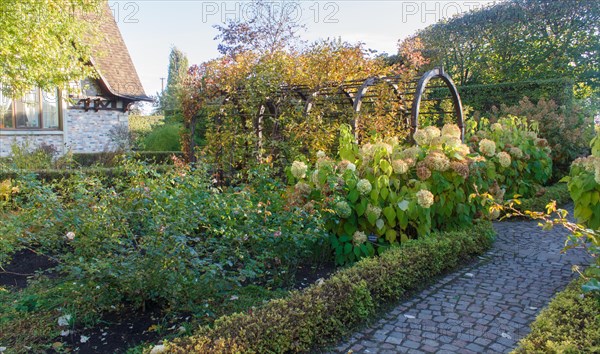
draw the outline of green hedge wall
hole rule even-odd
[[[463,105],[467,105],[471,107],[476,111],[485,112],[490,111],[493,106],[499,107],[502,103],[510,106],[517,105],[522,98],[526,96],[533,102],[537,102],[541,98],[554,100],[559,105],[569,105],[574,99],[573,92],[574,80],[566,78],[554,79],[535,81],[512,82],[495,84],[459,86],[458,89]]]
[[[94,175],[107,178],[110,182],[111,178],[127,176],[128,170],[118,167],[89,167],[91,168],[69,169],[55,169],[33,170],[17,170],[0,171],[0,181],[8,179],[14,179],[26,175],[33,174],[37,179],[48,182],[63,179],[77,173],[83,173],[89,175]],[[163,172],[173,167],[169,165],[157,165],[155,168],[157,172]]]
[[[323,282],[314,284],[305,290],[292,292],[287,299],[274,300],[250,313],[236,314],[222,317],[216,321],[213,327],[203,327],[193,336],[177,339],[161,348],[170,353],[265,353],[304,352],[319,346],[338,341],[343,335],[347,334],[377,311],[397,301],[411,291],[417,289],[434,277],[459,265],[462,261],[483,253],[491,246],[494,234],[492,223],[482,220],[466,230],[433,234],[429,237],[408,242],[399,247],[390,249],[379,257],[364,259],[349,268],[339,271]]]
[[[518,347],[513,353],[600,353],[600,297],[589,293],[584,294],[581,289],[584,279],[576,279],[563,291],[558,294],[551,302],[538,316],[532,325],[530,334],[521,340]]]
[[[79,153],[73,154],[73,160],[79,165],[83,167],[89,167],[97,164],[110,167],[118,164],[118,157],[122,156],[122,154],[106,152],[99,153]],[[183,157],[183,153],[180,151],[137,151],[128,154],[137,160],[160,165],[168,164],[172,164],[172,156]]]

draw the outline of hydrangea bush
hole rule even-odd
[[[599,134],[592,141],[592,155],[575,160],[572,165],[569,177],[566,178],[571,196],[575,203],[575,216],[579,222],[583,223],[593,230],[600,230],[600,133],[600,128],[596,128]]]
[[[469,182],[469,148],[460,141],[461,131],[456,125],[446,125],[442,131],[434,127],[428,127],[415,133],[414,138],[420,145],[408,148],[391,139],[357,146],[349,126],[341,129],[338,162],[320,153],[312,169],[305,162],[295,161],[290,168],[290,173],[296,183],[293,189],[294,202],[312,208],[315,202],[321,203],[331,213],[326,225],[333,234],[330,238],[338,265],[372,255],[393,244],[429,233],[432,228],[469,223],[480,208],[477,203],[469,203],[468,198],[472,191]]]
[[[488,120],[483,119],[478,123],[470,121],[468,144],[474,152],[478,152],[485,160],[478,161],[477,168],[486,172],[481,174],[487,179],[476,181],[478,186],[486,191],[490,190],[498,196],[498,189],[502,190],[507,196],[512,198],[515,194],[528,198],[534,196],[538,186],[545,184],[551,176],[552,170],[551,152],[547,140],[538,137],[537,133],[538,129],[537,124],[530,124],[524,119],[511,116],[501,119],[490,125]]]
[[[327,227],[332,233],[330,241],[335,253],[336,263],[342,264],[375,254],[394,244],[429,234],[432,229],[446,229],[471,225],[475,217],[498,217],[498,211],[490,211],[478,192],[489,191],[498,199],[502,200],[505,191],[527,195],[534,193],[536,185],[544,183],[548,179],[551,169],[549,150],[525,123],[517,119],[508,119],[492,126],[482,124],[482,130],[474,134],[469,146],[462,141],[460,127],[447,123],[441,130],[433,125],[416,131],[413,136],[416,145],[408,147],[393,139],[380,140],[358,146],[349,126],[341,128],[338,161],[334,160],[323,153],[318,154],[315,165],[311,166],[304,162],[294,161],[289,170],[294,183],[292,201],[307,208],[314,208],[316,203],[329,212]]]

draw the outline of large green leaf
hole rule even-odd
[[[391,243],[397,242],[396,241],[397,237],[397,233],[395,230],[389,229],[391,230],[386,231],[386,240]]]
[[[353,203],[355,203],[358,199],[360,195],[358,191],[356,189],[352,189],[349,193],[348,195],[348,199]]]
[[[344,224],[344,231],[345,231],[347,235],[353,235],[357,230],[357,226],[352,224],[354,223],[346,222]]]
[[[387,220],[390,225],[395,222],[396,217],[396,213],[393,207],[389,206],[388,206],[383,209],[383,213]]]

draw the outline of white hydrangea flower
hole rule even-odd
[[[523,157],[523,153],[521,149],[517,147],[511,147],[509,153],[517,159],[521,159]]]
[[[418,130],[413,134],[413,138],[417,144],[418,146],[428,145],[430,142],[429,136],[425,130]]]
[[[400,159],[392,161],[392,165],[394,173],[399,174],[404,174],[408,172],[409,168],[409,165],[403,160]]]
[[[511,158],[509,154],[503,151],[501,152],[499,152],[496,156],[498,157],[500,165],[505,168],[509,167],[511,164]]]
[[[416,193],[417,201],[417,202],[421,207],[426,208],[426,209],[431,207],[432,204],[433,206],[434,201],[434,197],[432,193],[428,190],[422,189]]]
[[[442,129],[441,134],[442,136],[452,138],[459,139],[460,141],[462,133],[460,128],[455,124],[445,124]]]
[[[347,218],[351,216],[352,210],[349,204],[345,201],[340,201],[335,204],[335,205],[334,209],[338,216],[342,218]]]
[[[340,173],[344,173],[347,170],[349,170],[353,172],[356,171],[356,165],[347,160],[342,160],[338,165],[338,169]]]
[[[367,237],[365,233],[360,231],[356,231],[353,235],[352,240],[353,238],[353,242],[355,245],[359,245],[364,243],[367,241]]]
[[[325,152],[321,150],[319,150],[316,154],[316,156],[318,159],[325,158],[326,156]]]
[[[356,186],[356,187],[360,194],[364,196],[371,192],[372,188],[372,187],[371,183],[367,180],[366,179],[363,179],[359,180]]]
[[[304,162],[298,161],[294,161],[291,168],[291,172],[294,177],[298,179],[302,179],[306,177],[307,167],[307,166]]]
[[[166,346],[161,344],[162,345],[158,345],[154,346],[150,352],[150,354],[159,354],[166,353],[167,349]]]
[[[494,141],[487,139],[482,139],[479,143],[479,149],[484,155],[489,156],[494,156],[495,154],[496,149],[496,145]]]
[[[368,204],[367,208],[366,209],[366,214],[371,214],[375,215],[375,218],[378,219],[381,214],[382,209],[380,207],[372,205],[373,204]]]
[[[427,134],[429,138],[429,141],[433,140],[433,139],[441,136],[441,132],[440,129],[434,126],[428,126],[425,128],[424,129]]]

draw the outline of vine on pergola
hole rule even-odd
[[[299,155],[312,156],[319,150],[334,154],[340,124],[349,124],[354,127],[357,140],[366,141],[375,138],[407,138],[411,129],[410,119],[413,98],[418,82],[414,80],[419,66],[423,64],[419,43],[401,49],[403,64],[387,65],[383,60],[370,58],[360,45],[352,46],[328,43],[319,43],[300,53],[276,52],[262,57],[247,51],[233,58],[225,57],[190,68],[185,85],[183,103],[186,129],[182,136],[185,153],[193,160],[195,130],[199,119],[204,122],[206,144],[202,151],[208,161],[214,163],[222,172],[242,169],[256,162],[266,162],[283,167]],[[447,97],[440,97],[421,105],[437,108],[428,119],[432,121],[443,119]]]

